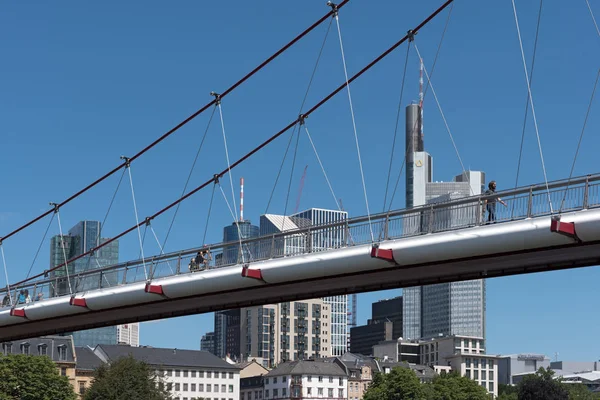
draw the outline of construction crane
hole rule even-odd
[[[300,205],[300,201],[304,185],[307,169],[308,165],[306,165],[303,172],[299,185],[298,192],[294,214],[296,214],[298,211]]]

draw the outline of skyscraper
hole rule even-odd
[[[52,295],[66,295],[72,292],[100,287],[109,287],[117,284],[117,276],[109,273],[102,275],[102,282],[99,283],[97,274],[86,278],[78,279],[75,275],[80,272],[96,269],[118,263],[119,244],[117,239],[98,250],[92,255],[88,255],[68,264],[67,268],[61,268],[50,273],[50,278],[56,278]],[[70,259],[80,255],[105,242],[107,239],[101,238],[101,223],[97,221],[80,221],[63,236],[58,235],[51,238],[50,253],[50,267],[53,268],[64,263]],[[123,335],[119,336],[117,330],[117,326],[92,329],[73,333],[74,342],[76,346],[95,346],[99,344],[117,344],[120,338],[130,338],[134,342],[127,344],[139,343],[139,324],[133,323],[122,329]],[[70,278],[67,280],[67,271]]]
[[[207,351],[214,354],[214,332],[207,332],[206,334],[201,337],[200,346],[200,350],[205,351]]]
[[[403,335],[405,339],[416,339],[441,335],[461,335],[485,337],[485,280],[475,280],[471,281],[438,284],[421,287],[403,288]],[[481,194],[485,180],[485,173],[478,171],[464,171],[450,182],[433,182],[433,158],[424,149],[421,106],[412,103],[406,110],[406,140],[407,162],[406,185],[406,207],[410,208],[426,204],[445,202],[458,198]],[[402,226],[406,234],[414,234],[422,232],[446,230],[475,223],[480,211],[478,205],[475,201],[472,206],[468,204],[441,210],[432,218],[426,214],[416,213],[405,219]]]

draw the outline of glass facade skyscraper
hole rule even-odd
[[[73,291],[80,291],[102,287],[109,287],[117,284],[117,275],[103,274],[101,283],[96,275],[78,280],[77,273],[111,265],[118,263],[119,243],[115,240],[97,251],[92,255],[86,256],[68,264],[68,274],[70,279],[67,279],[67,268],[61,268],[50,273],[50,278],[56,278],[51,296],[67,295],[70,293],[69,284]],[[53,268],[64,263],[66,255],[66,260],[76,257],[92,249],[108,239],[101,238],[101,223],[97,221],[80,221],[63,236],[58,235],[51,238],[50,255],[50,267]],[[72,333],[76,346],[95,346],[99,344],[118,344],[117,326],[112,326],[76,332]],[[139,324],[129,324],[128,329],[133,329],[139,332]]]
[[[465,335],[485,338],[485,280],[475,280],[473,281],[444,283],[420,287],[403,288],[403,338],[408,339],[417,339],[443,335]],[[420,105],[412,104],[407,107],[406,143],[407,147],[406,208],[448,201],[467,196],[481,194],[485,179],[485,173],[478,171],[465,171],[450,182],[433,182],[433,158],[424,149]],[[430,229],[440,231],[475,223],[479,212],[478,203],[471,206],[465,205],[437,213],[434,220],[430,221],[429,216],[416,213],[403,221],[403,227],[406,234],[416,234],[426,232]]]

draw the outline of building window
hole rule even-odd
[[[21,343],[20,347],[21,351],[22,354],[29,355],[29,352],[30,344],[26,342],[25,343]]]
[[[66,345],[59,345],[58,348],[58,355],[59,361],[66,361],[67,359],[67,349]]]
[[[232,385],[230,385],[228,386],[229,390],[228,389],[229,393],[233,393],[234,389],[234,386]]]
[[[229,379],[234,379],[234,373],[233,372],[229,372]]]
[[[489,392],[494,392],[494,386],[493,382],[489,382]]]
[[[344,381],[342,377],[340,377],[339,380],[339,386],[342,386],[344,383]]]
[[[183,383],[183,391],[188,391],[188,383]]]
[[[312,395],[312,389],[311,387],[307,387],[307,394],[308,396]]]
[[[269,389],[265,390],[265,399],[268,399],[269,397],[269,390],[267,390]]]
[[[12,353],[12,343],[3,343],[2,346],[2,350],[5,355]]]
[[[189,371],[185,370],[183,372],[183,377],[188,377],[188,372]]]
[[[342,389],[338,389],[338,398],[344,398],[344,390]]]
[[[206,386],[206,390],[207,392],[211,392],[211,384],[207,384]]]
[[[196,385],[197,384],[193,383],[191,385],[191,391],[194,392],[196,391]]]
[[[489,380],[492,381],[493,381],[493,371],[489,371]]]
[[[175,383],[175,391],[180,391],[180,383]]]
[[[168,382],[167,385],[167,391],[172,391],[173,384],[170,382]]]
[[[493,360],[489,360],[489,369],[493,369],[494,365],[494,361]]]
[[[318,382],[323,382],[323,376],[318,376]]]
[[[329,376],[329,383],[333,383],[333,376]]]
[[[212,375],[211,371],[207,371],[206,373],[206,377],[209,378],[213,377],[212,376]]]
[[[312,382],[312,376],[310,375],[307,376],[307,381],[310,382]]]
[[[318,395],[321,396],[323,395],[323,388],[318,388]]]
[[[204,384],[198,384],[198,391],[200,392],[204,392]]]
[[[473,371],[474,373],[473,379],[478,380],[479,380],[479,370],[476,369]]]
[[[180,377],[181,371],[179,370],[175,370],[175,377]]]
[[[47,344],[39,344],[38,347],[38,354],[41,355],[47,355]]]
[[[274,389],[273,390],[273,398],[277,398],[278,396],[278,389],[276,388]]]
[[[84,381],[80,381],[79,380],[78,385],[79,394],[82,395],[85,393],[86,389],[86,382]]]
[[[333,396],[333,388],[329,388],[328,391],[328,397],[332,398]]]
[[[221,374],[221,378],[224,379],[228,378],[227,377],[227,373],[226,372],[222,372]]]
[[[61,376],[67,376],[67,368],[65,367],[61,367]]]
[[[219,392],[219,386],[218,384],[214,384],[214,392],[217,393]]]
[[[277,384],[277,380],[278,381],[276,376],[275,378],[274,376],[273,380],[273,384]]]
[[[471,370],[469,369],[467,369],[465,373],[465,377],[468,377],[466,378],[471,379]]]
[[[287,388],[283,388],[282,391],[282,396],[283,398],[287,397]]]
[[[168,376],[172,376],[172,370],[168,369],[170,370],[166,370],[167,377]]]
[[[222,384],[221,387],[221,392],[224,393],[226,392],[226,385]]]

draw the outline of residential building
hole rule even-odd
[[[76,354],[75,383],[75,390],[80,400],[87,390],[91,387],[94,377],[95,370],[102,365],[102,361],[94,354],[93,349],[86,347],[76,347],[75,350]]]
[[[396,340],[383,341],[373,346],[373,356],[381,360],[399,363],[400,362],[405,362],[411,364],[423,364],[420,355],[421,347],[418,341],[410,340],[406,340],[399,338]]]
[[[140,327],[139,323],[131,323],[117,326],[117,340],[118,344],[127,345],[137,347],[139,346],[139,331]]]
[[[44,337],[34,338],[16,341],[4,342],[0,344],[2,355],[14,355],[21,354],[25,355],[46,356],[50,358],[55,364],[58,371],[61,376],[66,376],[73,387],[76,388],[76,375],[75,370],[76,366],[75,355],[75,350],[72,336],[42,336]]]
[[[372,317],[367,321],[367,325],[350,328],[350,352],[366,355],[372,355],[372,347],[381,342],[395,340],[402,337],[402,330],[403,316],[402,318],[403,303],[402,296],[398,297],[379,301],[372,304]]]
[[[264,391],[264,376],[260,375],[258,376],[254,376],[242,378],[240,380],[240,400],[262,400]]]
[[[279,399],[285,400],[290,399],[314,398],[329,399],[346,399],[348,379],[346,371],[337,363],[320,360],[304,360],[281,363],[264,377],[264,400]]]
[[[253,359],[243,362],[236,364],[240,369],[240,379],[265,375],[270,371],[262,365],[262,360],[259,361],[254,358]]]
[[[551,364],[550,359],[544,355],[540,354],[528,354],[516,354],[499,356],[498,365],[498,383],[512,385],[517,383],[513,379],[514,376],[520,376],[523,374],[533,374],[540,368],[548,368]]]
[[[263,358],[263,366],[270,367],[285,361],[327,357],[331,355],[331,346],[329,340],[329,333],[331,316],[330,307],[321,299],[281,303],[276,305],[266,305],[241,309],[241,333],[240,344],[243,359],[258,357]]]
[[[485,281],[481,280],[437,284],[424,287],[403,288],[403,337],[407,339],[417,339],[440,335],[464,335],[485,337]],[[406,151],[407,157],[406,180],[406,207],[410,208],[424,205],[450,201],[458,198],[481,194],[485,180],[485,173],[478,171],[464,171],[450,182],[433,182],[433,158],[425,151],[422,128],[423,124],[421,105],[412,103],[406,109]],[[452,229],[458,226],[474,225],[481,216],[479,202],[475,202],[442,210],[431,217],[426,212],[418,211],[413,215],[407,215],[403,221],[403,230],[406,235]]]
[[[429,366],[418,364],[412,364],[405,361],[401,362],[396,362],[389,360],[380,360],[376,361],[378,365],[380,372],[387,374],[391,372],[395,368],[406,368],[412,370],[415,374],[421,383],[426,383],[432,381],[436,374],[435,370]]]
[[[207,351],[213,354],[214,354],[215,344],[215,336],[214,332],[208,332],[201,337],[200,346],[200,350],[205,351]]]
[[[103,287],[109,287],[117,284],[117,277],[116,272],[102,274],[102,281],[96,274],[80,279],[73,278],[77,273],[95,269],[118,263],[119,249],[119,240],[114,240],[92,254],[68,263],[68,268],[60,268],[50,273],[50,277],[56,280],[53,291],[49,296],[68,295],[73,290],[81,291]],[[50,267],[53,268],[62,264],[66,261],[87,252],[108,240],[101,237],[101,223],[97,221],[80,221],[63,236],[58,235],[51,238],[50,253]],[[73,338],[76,346],[89,346],[93,347],[99,344],[118,344],[117,326],[111,326],[69,333]]]
[[[102,362],[110,362],[130,355],[137,360],[143,361],[157,370],[157,376],[162,376],[162,382],[158,382],[177,400],[190,400],[196,398],[207,398],[211,397],[230,400],[238,400],[240,395],[240,370],[237,366],[230,364],[210,353],[205,351],[142,347],[133,347],[118,345],[98,345],[93,352]]]
[[[338,363],[345,368],[348,378],[347,392],[348,400],[361,400],[364,394],[372,382],[375,372],[379,372],[379,366],[376,360],[371,357],[367,357],[363,355],[348,352],[340,357],[335,357],[332,361]]]

